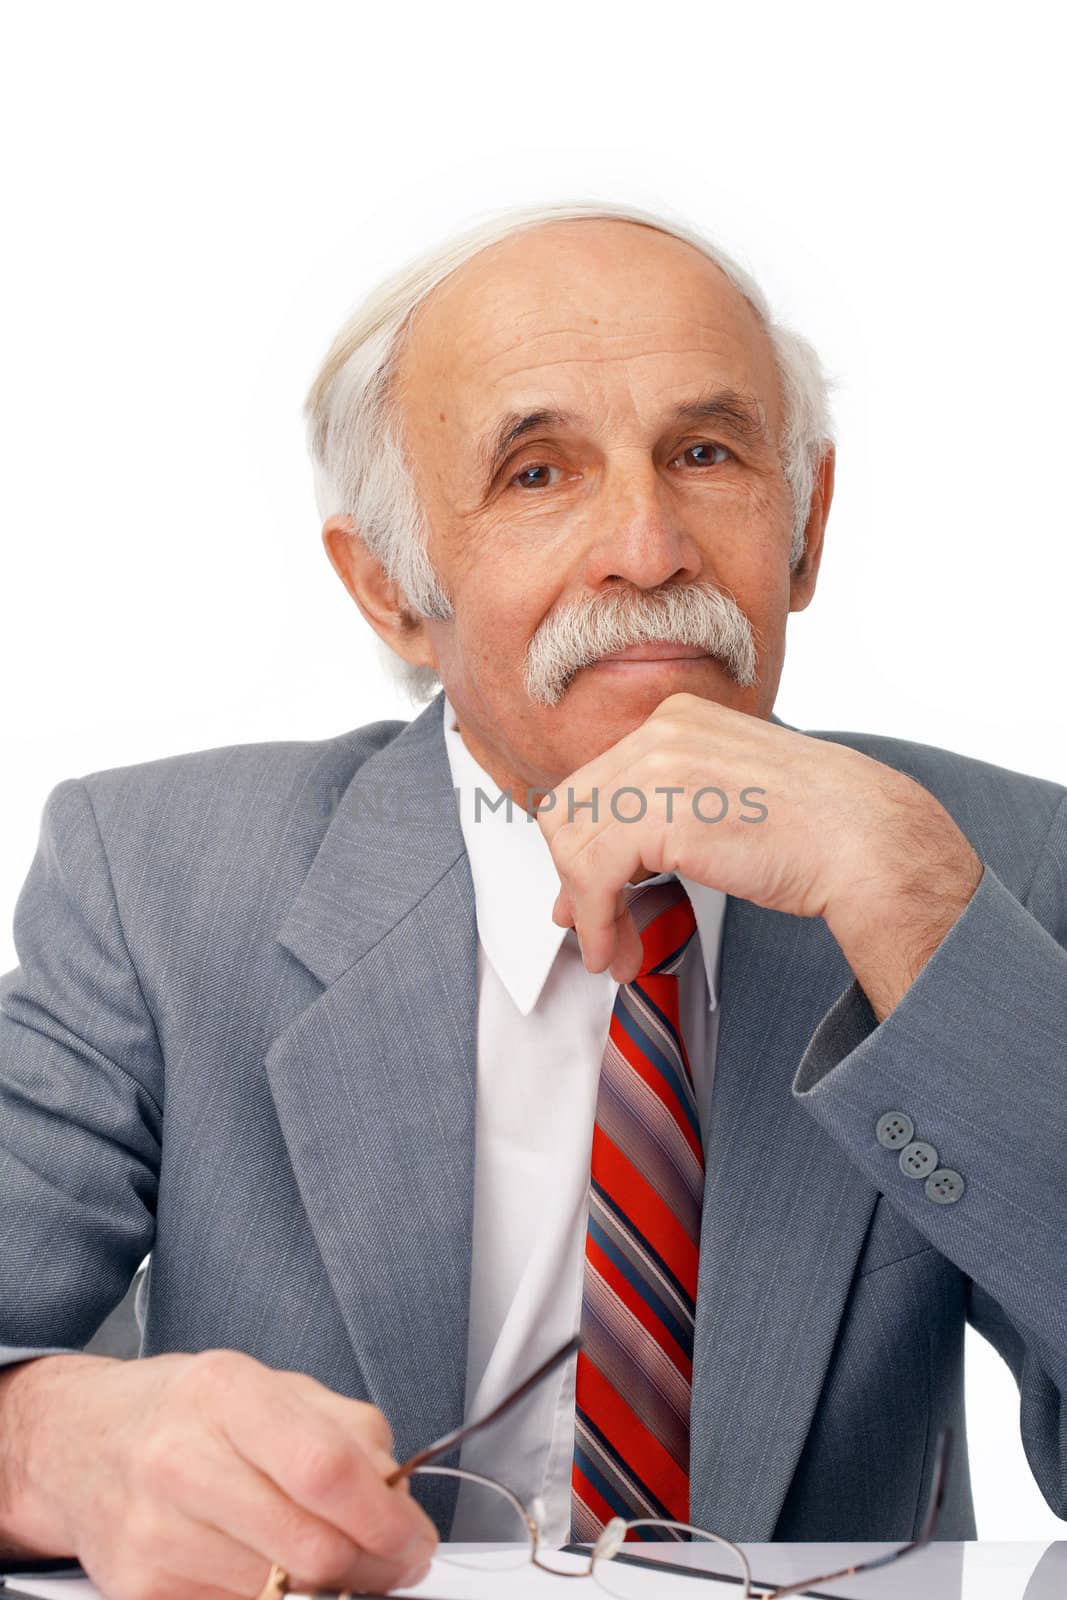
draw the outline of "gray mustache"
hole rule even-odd
[[[527,691],[533,700],[546,705],[556,704],[579,670],[610,653],[662,639],[703,650],[719,659],[739,685],[746,688],[757,682],[755,630],[732,596],[707,582],[669,587],[651,594],[616,591],[589,596],[551,613],[540,626],[527,647],[524,678]]]

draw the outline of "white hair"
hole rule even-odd
[[[783,421],[778,447],[793,506],[790,571],[801,561],[816,472],[834,436],[828,401],[834,382],[824,372],[814,347],[798,333],[775,321],[760,286],[736,261],[686,222],[622,203],[592,201],[515,207],[491,215],[411,261],[379,284],[361,303],[336,336],[312,384],[304,406],[319,511],[323,520],[336,513],[351,517],[357,532],[418,615],[448,620],[453,606],[428,557],[428,526],[405,455],[403,421],[391,388],[409,319],[429,293],[459,267],[486,248],[517,232],[556,222],[579,219],[622,220],[646,226],[690,243],[716,264],[755,310],[770,340],[782,387]],[[440,684],[432,667],[412,666],[380,640],[383,664],[416,702],[430,698]]]

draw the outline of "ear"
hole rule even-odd
[[[800,562],[790,576],[790,612],[805,609],[814,594],[823,548],[825,529],[833,494],[835,470],[835,447],[830,443],[821,461],[814,482],[810,509],[805,532],[805,550]]]
[[[325,520],[322,530],[322,539],[330,562],[366,620],[390,648],[412,664],[437,666],[423,619],[410,608],[403,590],[387,574],[383,566],[358,533],[350,516],[335,514]]]

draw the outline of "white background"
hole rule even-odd
[[[1067,568],[1063,473],[1064,292],[1062,60],[1047,5],[664,5],[410,6],[184,4],[178,7],[39,5],[8,14],[0,55],[0,127],[5,155],[2,322],[3,762],[0,904],[11,909],[32,856],[43,798],[60,778],[185,750],[259,739],[318,738],[413,709],[383,678],[365,625],[329,566],[320,539],[299,412],[317,363],[342,318],[378,276],[481,212],[534,199],[613,197],[688,215],[757,275],[779,314],[813,340],[835,378],[840,463],[818,596],[792,623],[778,712],[799,727],[887,731],[1067,782],[1061,627]],[[1063,1535],[1024,1462],[1014,1381],[992,1349],[968,1335],[969,1430],[980,1536],[1005,1539]],[[4,910],[0,969],[16,964]]]

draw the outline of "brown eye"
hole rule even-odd
[[[519,470],[514,476],[511,481],[521,487],[533,489],[549,486],[544,474],[554,472],[558,473],[560,469],[546,463],[532,463]],[[539,481],[534,475],[543,474]]]
[[[723,457],[727,458],[731,457],[731,452],[719,444],[712,442],[702,442],[686,448],[676,460],[681,462],[686,456],[690,457],[699,452],[721,452]],[[722,464],[721,462],[709,459],[698,459],[690,463],[699,466],[710,466]]]

